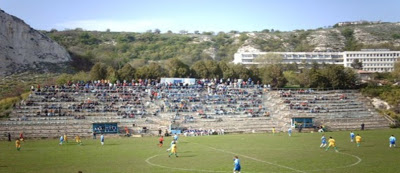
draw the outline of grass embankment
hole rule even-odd
[[[54,84],[55,78],[58,74],[35,74],[23,73],[21,74],[8,76],[1,79],[0,82],[0,118],[8,117],[12,109],[13,105],[19,102],[23,99],[27,98],[31,86],[37,86],[37,84],[41,84],[46,85]]]
[[[363,94],[370,97],[376,97],[385,101],[391,105],[391,109],[387,110],[380,110],[380,112],[391,116],[391,117],[400,121],[400,87],[398,86],[391,86],[387,85],[389,86],[373,86],[364,88],[361,90],[362,94]]]

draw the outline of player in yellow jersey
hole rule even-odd
[[[275,127],[273,127],[272,130],[273,136],[275,133]]]
[[[19,152],[21,147],[21,143],[20,139],[17,139],[15,142],[16,148]]]
[[[334,147],[335,151],[338,152],[336,145],[336,141],[331,137],[330,138],[328,141],[329,144],[327,148],[326,147],[326,151],[328,151],[330,147]]]
[[[362,138],[358,133],[355,138],[357,146],[358,147],[360,147],[360,145]]]
[[[67,135],[65,133],[64,136],[64,141],[68,143]]]
[[[80,144],[81,146],[82,143],[79,135],[76,135],[75,138],[76,143]]]
[[[176,157],[178,157],[177,153],[177,149],[176,142],[175,140],[172,144],[171,149],[171,153],[170,151],[169,157],[173,154],[175,154]]]

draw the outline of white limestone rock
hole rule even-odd
[[[14,16],[8,14],[1,10],[0,11],[0,72],[0,76],[32,70],[46,71],[46,67],[52,66],[52,64],[59,66],[72,60],[66,49],[55,42],[45,35],[29,26],[22,20]]]

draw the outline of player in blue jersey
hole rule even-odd
[[[64,141],[64,138],[62,134],[60,137],[60,141],[59,145],[62,145]]]
[[[326,147],[327,143],[326,138],[323,134],[321,138],[321,143],[320,148],[322,148]]]
[[[288,135],[291,136],[292,134],[292,129],[290,127],[288,130]]]
[[[101,145],[104,145],[104,141],[105,139],[103,134],[101,134],[100,141],[101,141]]]
[[[355,135],[351,130],[350,135],[350,141],[353,142],[354,142]]]
[[[233,160],[234,160],[234,166],[233,173],[237,173],[236,172],[240,173],[241,169],[240,160],[239,161],[238,156],[235,156]]]
[[[392,136],[389,138],[390,146],[389,144],[390,149],[392,146],[395,147],[396,147],[395,141],[396,143],[396,137],[395,139],[394,135],[390,135]]]
[[[173,137],[173,139],[176,143],[178,140],[178,135],[176,133]]]

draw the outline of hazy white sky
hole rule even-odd
[[[297,29],[309,29],[333,25],[338,22],[343,21],[368,20],[373,21],[381,20],[391,22],[399,22],[400,0],[333,0],[329,1],[321,0],[154,0],[150,1],[122,0],[107,1],[103,0],[70,0],[66,1],[44,0],[4,0],[0,5],[0,9],[20,18],[36,29],[49,30],[54,28],[58,30],[80,28],[87,30],[96,30],[103,31],[107,29],[114,31],[128,31],[143,32],[147,30],[157,28],[164,32],[171,30],[175,32],[182,30],[187,30],[191,33],[195,30],[204,31],[228,31],[232,30],[245,31],[258,31],[272,28],[286,31]]]

